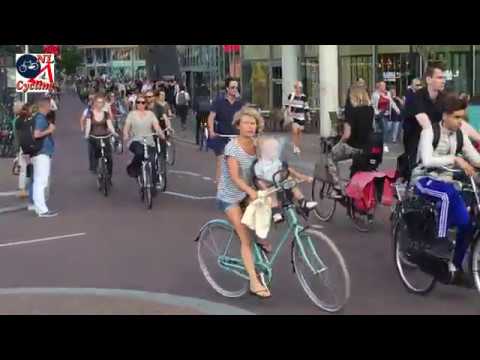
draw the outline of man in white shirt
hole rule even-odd
[[[461,283],[464,278],[462,267],[463,259],[469,243],[473,236],[473,229],[465,202],[460,192],[457,188],[452,173],[441,169],[444,167],[451,167],[456,166],[464,170],[466,175],[471,176],[477,174],[474,167],[480,167],[480,154],[476,151],[463,128],[462,123],[466,115],[467,102],[454,94],[447,94],[444,99],[442,121],[424,129],[421,133],[418,154],[420,160],[419,165],[412,171],[412,180],[415,184],[415,193],[432,201],[440,202],[441,206],[438,227],[438,238],[446,238],[448,226],[457,226],[458,230],[453,261],[448,264],[451,283]],[[461,152],[465,159],[457,155]]]

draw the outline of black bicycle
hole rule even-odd
[[[147,139],[151,136],[155,136],[158,134],[154,133],[143,137],[144,156],[142,162],[140,175],[138,177],[138,182],[140,189],[140,193],[141,201],[145,203],[146,208],[150,210],[153,206],[153,198],[156,193],[156,179],[158,179],[158,173],[156,167],[157,151],[155,151],[151,154],[155,157],[151,160],[151,155],[149,151],[149,147],[147,143]]]
[[[424,295],[432,291],[438,281],[450,285],[450,277],[448,269],[448,262],[452,259],[455,246],[454,234],[450,233],[447,239],[440,240],[436,238],[436,232],[439,216],[437,204],[422,197],[413,194],[413,185],[405,190],[397,187],[397,196],[399,200],[395,207],[392,215],[393,233],[393,252],[396,269],[403,284],[409,292]],[[449,171],[462,178],[462,195],[469,210],[474,229],[473,241],[469,244],[464,260],[466,277],[463,282],[455,285],[480,290],[480,202],[476,180],[472,177],[466,177],[461,170],[444,168],[445,171]]]
[[[110,139],[113,135],[102,136],[98,136],[90,135],[92,139],[100,141],[100,156],[99,161],[97,167],[97,182],[98,190],[102,192],[106,198],[109,194],[111,185],[111,179],[110,175],[108,171],[108,159],[106,155],[105,150],[106,146],[110,146],[110,143],[107,144],[105,140]]]

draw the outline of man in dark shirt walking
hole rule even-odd
[[[227,78],[225,82],[226,92],[224,96],[221,95],[215,99],[210,110],[210,114],[208,118],[209,140],[209,147],[213,149],[216,157],[216,183],[220,177],[221,163],[223,156],[224,149],[229,140],[230,139],[217,136],[219,135],[236,135],[237,131],[232,125],[234,114],[242,108],[244,104],[237,96],[238,85],[238,81],[232,78]]]

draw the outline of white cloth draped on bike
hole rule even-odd
[[[252,230],[254,230],[257,236],[262,239],[266,239],[268,235],[270,229],[272,213],[271,210],[271,199],[267,197],[265,191],[258,191],[258,198],[250,204],[246,209],[241,221],[242,223]]]

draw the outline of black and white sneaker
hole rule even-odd
[[[45,218],[49,218],[58,216],[58,212],[53,211],[49,211],[44,213],[38,214],[38,217]]]

